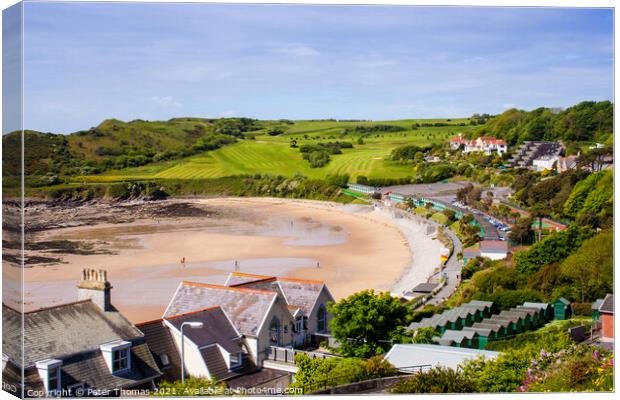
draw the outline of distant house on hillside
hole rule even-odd
[[[506,259],[508,252],[508,244],[506,241],[496,240],[482,240],[480,243],[480,256],[485,257],[495,260]]]
[[[507,152],[507,142],[502,139],[498,139],[494,137],[481,137],[471,140],[464,139],[461,133],[456,137],[449,139],[450,146],[452,150],[462,149],[464,153],[477,152],[483,152],[488,155],[494,153],[503,154]]]
[[[537,141],[525,141],[517,150],[514,156],[509,160],[508,165],[513,168],[528,168],[532,169],[536,168],[534,165],[534,160],[543,160],[544,157],[550,157],[551,160],[554,157],[558,157],[562,154],[563,148],[559,142]],[[544,164],[549,162],[549,160],[539,162]]]
[[[534,170],[539,172],[547,170],[548,171],[554,170],[558,163],[560,159],[559,155],[545,155],[540,157],[533,160],[532,162],[532,166]]]
[[[78,287],[78,301],[23,313],[23,331],[21,313],[3,304],[3,388],[20,397],[22,366],[24,370],[24,397],[41,397],[54,396],[62,391],[64,397],[77,396],[82,397],[119,395],[121,389],[134,388],[152,389],[154,379],[159,378],[162,374],[145,340],[144,335],[120,314],[111,304],[110,287],[105,271],[85,269]],[[25,346],[22,350],[22,333]]]
[[[557,169],[558,173],[560,173],[577,168],[577,160],[578,156],[574,155],[573,156],[561,157],[559,157],[557,164]]]

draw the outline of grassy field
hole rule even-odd
[[[269,136],[262,131],[254,132],[254,139],[249,138],[213,151],[207,152],[183,159],[133,168],[109,171],[100,175],[75,178],[76,181],[105,182],[129,179],[190,179],[215,178],[232,175],[262,173],[289,176],[299,173],[309,177],[320,178],[330,174],[348,174],[353,178],[360,175],[371,177],[403,177],[411,175],[410,167],[389,161],[390,152],[396,147],[409,144],[422,145],[443,142],[452,135],[474,129],[470,126],[420,127],[412,130],[412,124],[445,122],[450,124],[467,123],[467,119],[454,119],[452,120],[408,120],[373,122],[297,121],[291,125],[284,125],[287,129],[286,133],[278,136]],[[321,168],[311,168],[307,161],[303,160],[299,149],[290,147],[292,139],[299,145],[333,141],[347,141],[353,143],[354,149],[344,149],[342,154],[332,156],[329,164]],[[363,135],[355,133],[343,135],[344,130],[348,127],[379,125],[378,124],[403,126],[406,130],[399,132],[380,132]],[[363,137],[364,144],[358,144],[359,137]]]

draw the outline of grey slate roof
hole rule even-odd
[[[541,309],[546,310],[551,307],[551,304],[547,303],[529,302],[524,302],[522,305],[523,307],[528,308],[537,308]]]
[[[226,283],[227,286],[242,288],[252,288],[262,290],[274,291],[282,295],[288,305],[299,307],[306,316],[310,314],[325,285],[322,281],[307,280],[301,279],[277,277],[266,276],[234,272],[229,274]]]
[[[203,327],[198,329],[184,328],[184,335],[200,348],[214,344],[218,344],[230,353],[237,353],[241,351],[241,337],[219,306],[194,312],[187,313],[176,316],[171,316],[164,319],[170,323],[179,331],[183,322],[195,321],[203,323]]]
[[[407,371],[409,367],[424,365],[439,366],[455,369],[464,361],[477,358],[482,356],[487,359],[493,359],[499,356],[501,353],[490,351],[474,349],[443,346],[431,344],[395,344],[388,352],[384,358],[398,369]]]
[[[163,378],[168,381],[175,381],[180,379],[181,365],[180,355],[174,342],[169,328],[165,325],[162,319],[150,321],[135,325],[143,332],[147,344],[159,368],[163,374]],[[164,365],[162,357],[164,355],[169,359],[169,365]]]
[[[262,275],[252,274],[236,272],[231,272],[228,276],[225,282],[224,286],[233,286],[241,284],[246,283],[265,280],[267,278],[271,278],[273,277]]]
[[[607,294],[603,300],[599,308],[599,311],[605,313],[613,314],[614,312],[614,295],[612,294]]]
[[[600,306],[603,302],[604,299],[597,299],[596,301],[592,303],[591,308],[593,310],[599,310]]]
[[[425,293],[430,293],[437,287],[438,283],[420,283],[412,289],[412,292]]]
[[[25,367],[32,365],[37,361],[49,358],[62,358],[69,355],[94,349],[99,350],[99,346],[104,343],[120,339],[129,341],[142,337],[142,333],[137,329],[117,311],[109,311],[105,312],[89,300],[81,301],[33,311],[24,314],[24,328],[25,336],[24,361]],[[7,323],[12,327],[7,331],[10,335],[4,351],[12,360],[21,360],[21,350],[17,342],[12,342],[15,338],[15,327],[19,328],[19,313],[3,305],[3,323]]]
[[[61,383],[64,387],[76,383],[84,383],[88,387],[100,389],[115,389],[135,386],[158,377],[161,373],[141,333],[117,311],[104,312],[89,300],[81,301],[33,311],[24,314],[25,328],[25,350],[24,359],[27,389],[42,390],[43,384],[34,365],[36,361],[53,358],[62,360],[61,373]],[[109,369],[100,350],[99,345],[118,339],[131,341],[131,369],[123,373],[112,374]],[[12,341],[15,337],[14,329],[19,326],[18,320],[20,313],[3,304],[3,325],[9,328],[4,330],[9,334],[8,341]],[[2,349],[16,369],[21,362],[21,352],[19,344],[5,342]],[[7,372],[6,381],[16,384],[20,382],[19,374],[15,383],[10,381],[16,377]]]
[[[261,324],[277,296],[277,292],[243,288],[239,288],[184,281],[180,284],[163,317],[165,318],[210,307],[220,306],[232,321],[237,330],[243,335],[256,336]]]
[[[508,249],[508,244],[506,241],[496,240],[484,240],[480,242],[480,251],[483,253],[492,253],[503,254],[507,253]]]

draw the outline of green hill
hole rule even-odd
[[[494,136],[505,139],[512,145],[521,143],[528,140],[562,140],[566,142],[599,142],[603,143],[613,138],[613,103],[606,101],[597,102],[585,101],[561,111],[548,108],[540,108],[530,111],[511,109],[493,118],[475,130],[472,136],[476,137],[485,135]]]
[[[373,121],[348,121],[326,120],[291,121],[287,120],[263,121],[243,118],[204,119],[200,118],[176,118],[166,121],[132,121],[106,120],[96,127],[66,135],[26,131],[24,137],[26,148],[25,158],[27,182],[31,187],[53,183],[51,176],[58,176],[63,180],[105,182],[138,178],[185,179],[212,178],[243,174],[263,173],[290,176],[300,174],[316,178],[337,174],[403,177],[411,174],[410,168],[403,164],[389,161],[389,155],[394,148],[405,145],[426,145],[443,142],[450,136],[460,132],[466,133],[474,127],[468,119]],[[19,174],[19,132],[3,136],[5,176]],[[324,166],[313,168],[300,150],[303,146],[327,146],[337,142],[349,146],[329,155],[329,160]]]

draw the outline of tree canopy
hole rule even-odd
[[[408,314],[408,308],[387,292],[376,293],[372,290],[363,290],[328,306],[328,310],[333,316],[330,325],[332,334],[340,343],[339,352],[345,356],[367,357],[383,353],[391,347],[391,343],[385,342],[397,331],[399,327],[405,325]]]

